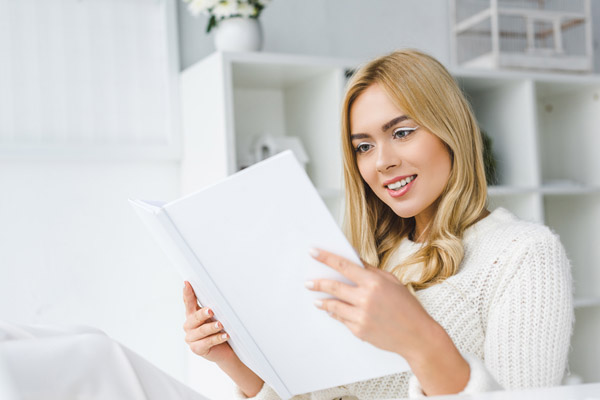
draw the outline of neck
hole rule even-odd
[[[428,231],[429,227],[431,223],[431,219],[424,228],[419,229],[419,226],[416,224],[415,228],[412,234],[412,240],[419,243],[423,241],[421,240],[427,237],[425,235]]]
[[[426,239],[429,228],[433,220],[434,215],[430,213],[425,211],[415,216],[415,226],[414,230],[412,234],[412,240],[415,242],[420,242],[425,239]]]

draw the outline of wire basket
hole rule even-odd
[[[593,68],[593,49],[591,23],[591,9],[590,0],[450,0],[452,35],[452,52],[455,65],[478,68],[517,68],[579,72],[591,72]]]

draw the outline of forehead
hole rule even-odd
[[[388,95],[386,91],[378,84],[373,84],[363,91],[355,100],[350,110],[350,124],[351,132],[360,131],[369,131],[378,127],[401,115],[407,115],[404,109],[396,104]]]

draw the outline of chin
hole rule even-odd
[[[396,207],[390,206],[390,207],[394,213],[398,216],[402,218],[411,218],[417,215],[418,215],[419,211],[412,208],[406,207]]]

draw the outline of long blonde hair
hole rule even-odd
[[[464,250],[461,239],[466,228],[475,223],[487,205],[487,189],[485,176],[480,132],[472,111],[461,90],[445,67],[432,57],[417,50],[408,49],[394,52],[371,61],[356,71],[348,84],[342,111],[342,146],[346,192],[345,201],[344,230],[351,243],[367,263],[383,269],[402,239],[411,234],[415,227],[414,217],[404,218],[397,215],[375,195],[360,175],[351,141],[350,110],[357,97],[373,84],[380,85],[397,107],[401,108],[418,124],[434,134],[445,143],[450,154],[452,164],[449,179],[439,199],[437,211],[430,225],[427,238],[422,248],[401,264],[393,267],[392,272],[400,278],[406,265],[423,263],[424,268],[420,279],[409,284],[416,290],[427,288],[448,278],[456,273],[464,255]]]

